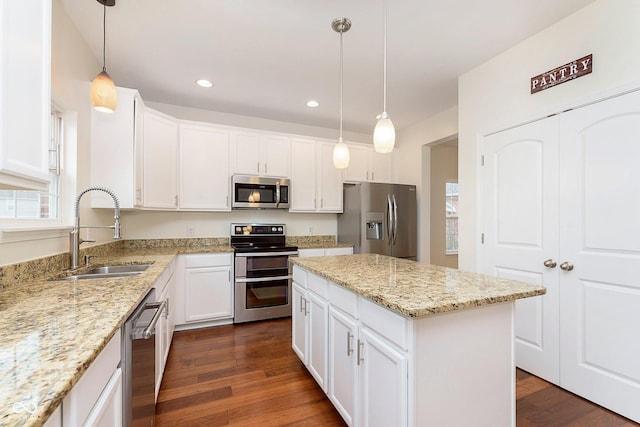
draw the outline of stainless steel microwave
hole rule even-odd
[[[288,178],[271,178],[242,175],[234,175],[232,179],[232,190],[233,196],[232,209],[289,209],[290,182]]]

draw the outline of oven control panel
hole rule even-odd
[[[234,236],[266,235],[285,236],[285,224],[231,224],[231,235]]]

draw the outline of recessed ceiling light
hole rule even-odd
[[[306,102],[306,105],[309,107],[314,108],[319,106],[319,102],[316,100],[310,100]]]
[[[211,81],[204,79],[200,79],[195,82],[200,86],[205,88],[209,88],[213,86],[213,84]]]

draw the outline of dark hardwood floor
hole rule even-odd
[[[291,319],[280,319],[268,321],[175,333],[157,404],[156,423],[157,427],[176,426],[275,426],[345,426],[344,422],[291,349]],[[568,426],[605,427],[639,426],[628,420],[518,369],[517,374],[517,427],[537,426],[552,427]]]

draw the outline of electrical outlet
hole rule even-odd
[[[313,228],[314,227],[310,226],[308,228],[308,234],[311,235],[313,234]]]
[[[195,231],[194,226],[190,225],[186,227],[186,235],[189,237],[193,237],[195,233]]]

